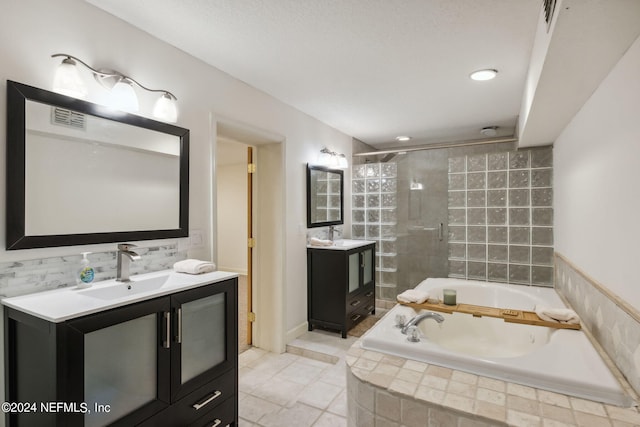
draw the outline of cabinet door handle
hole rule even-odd
[[[439,223],[438,230],[438,237],[439,241],[442,241],[443,239],[443,228],[444,224],[443,223]]]
[[[357,314],[351,317],[352,322],[353,321],[357,321],[361,316],[360,314]]]
[[[217,398],[222,395],[222,391],[215,391],[214,393],[207,397],[202,401],[194,404],[191,406],[195,409],[198,410],[210,403]]]
[[[165,326],[166,329],[165,334],[165,338],[163,342],[163,347],[168,349],[169,347],[170,349],[171,323],[171,313],[169,312],[164,312]]]
[[[376,307],[372,305],[366,308],[368,309],[365,309],[369,312],[370,312]]]
[[[182,340],[182,312],[181,308],[177,308],[177,334],[176,341],[179,345],[180,344]]]
[[[366,293],[365,296],[366,297],[371,297],[373,295],[373,291],[370,291]]]
[[[360,304],[362,302],[359,300],[357,300],[350,303],[350,305],[354,307]]]
[[[360,259],[361,261],[360,265],[363,269],[365,266],[365,260],[364,253],[363,253],[358,254],[360,255]]]
[[[215,419],[214,422],[208,427],[215,427],[219,426],[222,422],[220,419]]]

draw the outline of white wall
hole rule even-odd
[[[6,78],[46,89],[51,87],[55,69],[61,60],[50,58],[51,54],[63,52],[76,56],[97,68],[112,68],[129,75],[150,87],[168,89],[178,97],[180,116],[177,125],[190,129],[190,228],[203,230],[206,240],[202,246],[190,250],[189,257],[212,259],[210,236],[214,233],[215,215],[212,211],[212,198],[215,194],[211,178],[213,165],[210,153],[215,136],[209,121],[210,113],[248,124],[283,137],[285,146],[282,151],[285,157],[282,222],[283,245],[273,249],[282,252],[284,265],[270,267],[283,272],[278,285],[281,289],[278,298],[286,301],[282,311],[283,321],[276,326],[282,329],[273,333],[283,335],[290,330],[298,330],[306,321],[305,163],[316,160],[319,150],[325,146],[351,157],[351,138],[208,65],[104,12],[80,0],[21,0],[3,2],[0,22],[0,135],[6,135]],[[0,226],[0,262],[13,261],[113,249],[116,244],[12,251],[4,251],[5,229]],[[5,223],[5,172],[0,172],[0,225]],[[141,111],[151,111],[153,99],[139,92]],[[5,169],[5,139],[0,137],[0,168]],[[284,345],[279,343],[276,349],[284,350]],[[348,200],[350,186],[346,186]]]
[[[554,167],[555,244],[556,250],[585,272],[640,311],[640,282],[638,270],[640,258],[640,43],[639,37],[555,142]]]

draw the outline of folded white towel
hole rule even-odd
[[[551,322],[563,323],[570,324],[580,324],[580,319],[576,312],[570,309],[562,308],[552,309],[554,308],[539,307],[535,307],[535,311],[538,316],[543,320]]]
[[[409,289],[396,296],[397,300],[401,302],[410,303],[418,303],[420,304],[424,302],[429,299],[429,293],[425,291],[422,291],[414,289]]]
[[[186,273],[191,274],[200,274],[205,273],[212,272],[216,270],[215,264],[211,262],[194,259],[187,259],[185,260],[176,262],[173,267],[176,272]]]
[[[313,237],[309,240],[310,245],[315,246],[330,246],[334,243],[330,240],[325,240]]]

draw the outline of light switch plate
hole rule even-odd
[[[190,248],[200,248],[204,246],[204,235],[202,230],[198,229],[191,229],[189,232]]]

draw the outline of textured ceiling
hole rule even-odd
[[[168,43],[338,129],[367,143],[381,147],[391,145],[396,135],[412,135],[412,143],[481,138],[480,129],[485,126],[500,125],[500,135],[512,135],[520,108],[541,0],[165,0],[87,0],[93,4]],[[494,81],[478,83],[467,78],[471,71],[494,67],[500,73]]]

